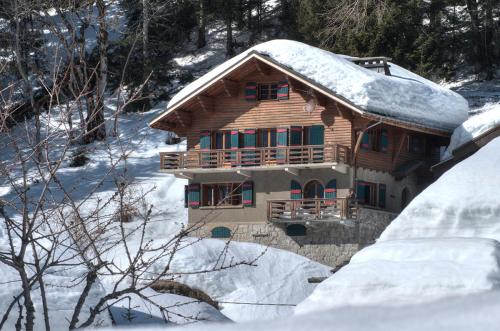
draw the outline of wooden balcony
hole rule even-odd
[[[160,162],[161,170],[169,172],[173,170],[206,169],[225,169],[251,167],[271,167],[276,166],[332,164],[340,163],[349,164],[351,150],[348,147],[340,145],[312,145],[310,146],[298,146],[255,148],[223,149],[217,150],[194,150],[186,152],[168,152],[160,153]]]
[[[306,199],[284,200],[268,200],[267,205],[267,213],[268,221],[273,222],[282,222],[286,223],[291,222],[301,222],[316,221],[341,220],[356,217],[356,208],[348,205],[348,202],[346,198],[338,198],[336,199]]]

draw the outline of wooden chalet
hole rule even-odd
[[[396,214],[433,179],[429,167],[439,162],[440,149],[449,143],[450,131],[367,111],[339,94],[270,57],[257,51],[250,51],[236,61],[202,78],[195,88],[170,103],[166,111],[149,124],[153,128],[172,131],[187,139],[187,151],[160,153],[160,171],[190,180],[185,192],[186,206],[189,210],[189,223],[204,222],[212,237],[231,237],[243,224],[260,234],[259,226],[277,226],[288,236],[306,238],[309,234],[309,227],[356,218],[356,207]],[[391,65],[386,58],[356,58],[348,60],[366,70],[376,71],[380,75],[391,75]],[[352,189],[356,202],[346,200]]]

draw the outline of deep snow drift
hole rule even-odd
[[[413,200],[405,210],[389,225],[375,245],[366,248],[356,254],[348,265],[318,286],[311,296],[299,305],[296,311],[302,313],[347,305],[364,305],[377,304],[387,306],[403,303],[416,303],[452,295],[463,295],[500,288],[500,246],[497,241],[500,237],[500,200],[496,191],[500,183],[500,178],[497,174],[500,161],[500,138],[497,138],[472,156],[458,164],[443,175]]]
[[[334,54],[330,52],[298,42],[289,40],[272,40],[255,46],[225,62],[190,84],[174,96],[168,104],[168,108],[173,106],[228,69],[243,59],[252,51],[268,56],[272,59],[323,86],[331,91],[352,102],[363,110],[377,114],[432,127],[439,129],[451,131],[467,119],[468,102],[456,93],[449,90],[391,63],[390,68],[392,76],[387,76],[361,67],[350,61],[348,57]]]

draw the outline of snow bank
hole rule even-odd
[[[222,240],[206,239],[180,251],[176,257],[172,266],[172,270],[186,272],[212,269],[216,266],[227,265],[232,262],[251,261],[263,254],[256,262],[256,266],[242,265],[220,271],[183,276],[179,281],[203,291],[219,302],[248,303],[296,304],[305,299],[313,290],[316,286],[307,282],[309,277],[330,276],[330,268],[290,252],[250,243],[231,242],[224,259],[219,259],[225,244]],[[291,315],[294,307],[289,306],[245,305],[221,303],[223,313],[231,319],[238,322],[259,319],[268,319]],[[157,264],[158,270],[162,269],[163,265]]]
[[[252,331],[256,330],[263,331],[301,331],[305,330],[324,331],[361,331],[372,330],[395,331],[440,331],[444,330],[465,331],[475,330],[490,331],[496,331],[500,322],[500,316],[498,312],[500,308],[500,292],[494,292],[447,299],[425,304],[395,307],[388,308],[379,306],[361,307],[347,307],[340,309],[335,309],[271,321],[265,321],[237,324],[215,325],[196,325],[180,328],[180,330],[193,331]],[[112,328],[105,331],[118,331],[119,329]]]
[[[375,304],[396,305],[429,301],[454,294],[462,295],[499,288],[500,284],[500,244],[494,240],[469,238],[437,238],[390,241],[379,243],[364,249],[355,255],[347,266],[318,286],[311,296],[297,306],[296,312],[300,314],[347,305],[371,305]]]
[[[182,324],[207,321],[214,322],[227,322],[230,320],[222,314],[215,308],[205,302],[201,302],[191,298],[173,294],[166,294],[158,293],[151,289],[147,289],[141,292],[141,293],[166,309],[162,311],[156,306],[134,294],[129,294],[120,298],[115,304],[111,301],[108,303],[111,305],[109,309],[115,323],[119,326],[156,325],[165,323],[165,319],[168,319],[168,323]]]
[[[444,156],[445,159],[451,157],[453,150],[479,136],[489,130],[500,125],[500,103],[489,103],[484,106],[475,110],[478,114],[471,117],[454,130],[450,143]]]
[[[449,90],[391,63],[391,77],[361,67],[350,61],[348,57],[337,55],[330,52],[295,41],[285,40],[272,40],[253,47],[220,65],[192,83],[188,85],[172,98],[167,108],[171,107],[243,59],[252,51],[268,56],[274,60],[348,100],[365,111],[439,129],[451,131],[467,119],[468,103],[463,97]]]
[[[397,239],[431,237],[478,237],[495,239],[500,241],[500,197],[497,190],[500,185],[499,167],[500,161],[500,138],[496,138],[469,158],[461,162],[445,173],[435,182],[414,199],[400,215],[388,227],[381,235],[380,240],[384,241]]]

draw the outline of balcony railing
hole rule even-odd
[[[267,210],[268,220],[271,222],[285,222],[289,221],[302,222],[319,220],[340,219],[355,218],[356,214],[356,207],[352,206],[349,206],[347,198],[337,198],[335,199],[306,199],[284,200],[269,200],[267,203]]]
[[[308,164],[332,162],[336,162],[349,163],[350,157],[350,148],[340,145],[310,145],[308,146],[291,146],[281,147],[249,148],[207,150],[194,150],[186,152],[168,152],[160,153],[161,163],[161,169],[165,170],[184,169],[207,168],[219,168],[242,167],[297,164]]]

